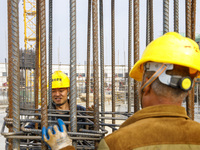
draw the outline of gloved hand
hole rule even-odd
[[[42,129],[42,140],[43,140],[50,146],[52,150],[58,150],[62,149],[65,150],[63,149],[69,150],[67,149],[74,150],[72,149],[76,150],[75,149],[72,145],[72,141],[69,136],[68,136],[66,127],[64,123],[61,119],[58,119],[58,121],[59,129],[57,125],[54,125],[52,131],[51,128],[53,127],[48,127],[47,130],[44,126]],[[47,132],[48,129],[48,134]],[[53,134],[52,132],[53,129]]]

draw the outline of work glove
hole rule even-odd
[[[69,136],[68,136],[66,127],[64,123],[61,119],[58,119],[58,123],[59,127],[56,125],[53,126],[53,129],[52,127],[48,127],[47,130],[44,126],[42,129],[42,140],[43,140],[50,146],[52,150],[75,150],[75,149],[72,145],[72,141]]]

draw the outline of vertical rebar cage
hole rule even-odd
[[[69,1],[70,24],[68,28],[70,37],[69,46],[70,51],[62,55],[70,56],[70,65],[63,65],[64,71],[68,70],[67,75],[70,76],[70,111],[58,111],[53,109],[51,93],[51,77],[52,73],[55,68],[53,62],[53,53],[58,53],[53,48],[53,4],[59,2],[50,0],[48,3],[49,8],[47,9],[48,15],[46,15],[46,0],[34,0],[30,1],[24,0],[24,12],[26,9],[26,16],[33,17],[24,19],[25,25],[31,20],[33,27],[30,34],[28,30],[32,27],[26,26],[25,31],[25,46],[23,50],[19,46],[19,12],[18,0],[7,0],[8,12],[8,96],[9,106],[2,130],[1,134],[8,139],[6,143],[8,149],[17,149],[24,148],[28,149],[35,148],[47,149],[47,146],[41,142],[41,126],[46,126],[56,124],[55,115],[57,118],[65,114],[70,120],[64,122],[70,126],[69,136],[73,139],[73,145],[78,149],[96,149],[99,141],[108,133],[112,132],[118,129],[121,123],[135,112],[140,110],[139,89],[140,83],[134,80],[129,77],[129,72],[134,63],[138,61],[141,53],[140,44],[148,45],[154,38],[156,30],[154,27],[157,22],[154,22],[154,14],[155,4],[153,0],[146,0],[145,5],[146,15],[145,19],[146,25],[146,33],[145,42],[140,40],[140,23],[144,18],[140,16],[141,10],[141,3],[144,4],[139,0],[129,0],[127,4],[127,42],[128,48],[123,51],[128,53],[128,58],[126,63],[122,65],[116,64],[117,52],[116,40],[122,37],[118,37],[117,19],[118,15],[122,10],[116,9],[119,1],[115,0],[110,0],[109,10],[110,18],[110,35],[105,31],[107,27],[105,17],[108,15],[104,9],[103,0],[88,0],[87,7],[87,21],[86,37],[81,37],[77,36],[77,24],[78,12],[77,5],[78,1],[74,0]],[[170,31],[170,23],[169,12],[173,10],[173,23],[175,32],[179,32],[179,25],[180,15],[179,13],[180,5],[178,0],[174,0],[173,9],[170,8],[170,0],[163,0],[162,6],[163,10],[163,34]],[[186,8],[185,19],[186,28],[185,30],[186,36],[195,40],[196,17],[196,0],[186,0],[185,7]],[[199,79],[196,79],[194,88],[191,91],[188,97],[185,105],[189,116],[192,119],[198,118],[200,109],[199,104],[200,96]],[[77,38],[85,38],[87,59],[87,64],[81,65],[77,64],[77,52],[81,51],[77,47]],[[77,111],[77,102],[89,109],[92,104],[95,110]],[[105,58],[107,58],[108,42],[110,42],[110,65],[105,65]],[[26,128],[26,124],[35,123],[34,128]],[[78,131],[77,127],[81,124],[87,127]],[[48,33],[49,38],[46,40],[46,27],[49,26]],[[87,120],[84,122],[76,121],[81,117]],[[28,11],[27,5],[33,6],[32,10]],[[6,126],[10,129],[7,134],[4,130]],[[48,54],[47,51],[46,42],[48,42]],[[47,23],[46,16],[50,17]],[[106,40],[108,36],[111,40]],[[47,62],[47,53],[49,61]],[[80,72],[81,69],[86,71]]]

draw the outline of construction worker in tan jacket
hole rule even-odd
[[[173,32],[169,32],[150,43],[145,50],[141,58],[133,67],[129,74],[134,79],[142,82],[140,91],[141,103],[143,109],[135,113],[122,124],[118,130],[107,136],[99,142],[98,150],[166,150],[200,150],[200,123],[194,121],[189,118],[184,107],[182,107],[182,103],[188,95],[188,93],[194,84],[195,77],[197,77],[200,71],[200,52],[197,43],[190,39],[183,37],[177,33]],[[65,147],[70,145],[68,143]],[[57,138],[51,138],[55,140]]]

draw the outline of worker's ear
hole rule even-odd
[[[68,97],[70,94],[70,87],[68,87],[67,90],[68,94],[67,92]]]
[[[68,93],[70,93],[70,87],[67,88]]]

